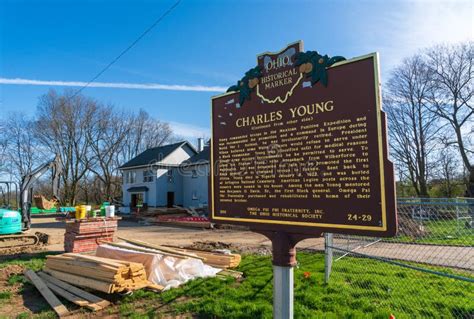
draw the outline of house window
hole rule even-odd
[[[153,176],[154,178],[153,170],[144,170],[143,173],[143,182],[153,182]]]
[[[197,175],[197,171],[198,170],[194,169],[192,171],[192,178],[197,178],[198,176]]]
[[[136,181],[136,172],[132,171],[128,171],[130,172],[125,172],[124,177],[126,183],[131,184],[135,183]]]
[[[171,169],[170,168],[167,172],[168,182],[171,183],[173,182],[173,170]]]

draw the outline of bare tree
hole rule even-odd
[[[91,179],[96,191],[94,195],[102,199],[111,200],[121,195],[121,178],[118,167],[145,150],[154,147],[159,146],[167,142],[172,137],[172,132],[168,124],[157,120],[150,117],[148,113],[142,110],[136,115],[123,112],[118,112],[111,106],[106,107],[100,106],[94,119],[90,130],[87,131],[87,137],[93,156],[93,162],[89,169],[94,173],[94,178]]]
[[[472,138],[473,134],[472,128],[468,128],[473,122],[474,106],[473,108],[474,82],[474,43],[470,42],[451,46],[445,45],[436,46],[427,51],[427,64],[432,75],[432,84],[430,94],[430,110],[436,115],[449,124],[453,133],[453,137],[451,143],[456,145],[460,154],[464,166],[468,172],[467,193],[469,196],[474,197],[474,167]]]
[[[125,138],[125,143],[121,153],[122,164],[149,148],[160,146],[167,142],[172,138],[173,134],[172,130],[168,123],[162,122],[156,119],[153,119],[145,110],[140,110],[136,116],[132,115],[128,117],[128,124],[131,128]]]
[[[8,140],[6,134],[7,130],[7,126],[8,127],[4,121],[0,121],[0,176],[5,173],[7,173],[7,150],[6,152],[7,146],[7,142]]]
[[[76,95],[69,91],[61,95],[57,94],[53,89],[40,98],[38,109],[38,116],[35,127],[36,134],[44,146],[48,148],[50,152],[59,155],[63,166],[62,180],[63,184],[63,201],[71,205],[75,205],[78,186],[80,181],[90,169],[92,157],[90,144],[87,136],[97,112],[97,103],[93,100],[80,95]]]
[[[12,113],[3,121],[2,125],[5,129],[2,132],[3,147],[4,157],[9,159],[7,164],[5,159],[4,170],[10,174],[15,180],[20,181],[23,176],[30,172],[33,168],[43,156],[42,151],[34,132],[34,122],[21,113]]]
[[[428,182],[432,161],[431,156],[435,148],[434,139],[440,128],[437,122],[437,116],[430,112],[426,106],[431,81],[427,66],[420,55],[416,55],[411,58],[405,60],[393,71],[389,80],[384,102],[390,125],[389,136],[393,156],[397,162],[402,163],[405,167],[399,171],[406,174],[417,195],[421,197],[428,197]]]
[[[123,113],[115,113],[113,107],[108,107],[102,107],[98,112],[91,129],[87,133],[87,137],[95,160],[94,164],[90,168],[101,185],[99,194],[102,199],[109,199],[120,195],[121,185],[121,181],[116,177],[119,175],[118,168],[120,164],[118,154],[124,149],[126,138],[131,130],[130,122],[126,121],[127,115]]]
[[[438,169],[437,171],[437,175],[442,184],[442,195],[449,198],[454,196],[454,192],[459,180],[459,176],[463,173],[459,171],[459,164],[458,159],[455,154],[456,149],[451,145],[443,141],[449,140],[443,136],[441,144],[443,146],[438,155],[437,164]]]

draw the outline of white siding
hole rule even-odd
[[[192,148],[185,144],[184,146],[177,149],[161,161],[160,164],[163,164],[178,165],[188,159],[196,153]]]
[[[201,205],[208,205],[208,191],[209,187],[208,183],[209,165],[207,164],[202,164],[186,167],[183,171],[183,205],[186,207],[198,207]],[[197,176],[193,178],[192,170],[197,169]]]
[[[149,168],[144,168],[140,169],[125,170],[123,171],[124,175],[127,172],[134,171],[136,174],[136,178],[135,183],[129,183],[124,179],[122,184],[123,198],[123,206],[129,207],[131,203],[131,193],[126,190],[132,187],[139,187],[144,186],[148,187],[149,191],[144,193],[144,202],[150,206],[154,206],[154,202],[156,202],[156,181],[150,182],[143,182],[143,171]]]
[[[160,162],[153,182],[143,183],[143,171],[149,169],[147,166],[139,169],[127,169],[123,170],[124,174],[129,171],[136,171],[136,181],[132,184],[126,183],[125,179],[122,184],[123,196],[123,206],[128,207],[131,202],[131,193],[126,190],[132,187],[146,186],[149,190],[145,193],[144,200],[149,207],[158,207],[167,205],[167,192],[174,192],[174,201],[175,205],[183,205],[186,207],[192,206],[196,207],[202,204],[207,204],[208,199],[207,194],[208,184],[207,180],[208,170],[208,165],[199,165],[201,173],[197,178],[193,178],[190,170],[182,174],[182,168],[176,167],[197,153],[189,146],[185,144],[184,146],[177,149]],[[168,173],[169,169],[173,170],[173,181],[169,182]],[[196,199],[192,200],[194,194]]]

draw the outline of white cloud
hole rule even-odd
[[[172,122],[168,122],[172,129],[174,133],[175,134],[181,137],[183,137],[189,139],[194,143],[193,139],[200,138],[208,138],[210,135],[210,129],[197,126],[185,123],[183,123],[171,121]]]
[[[86,86],[96,88],[109,88],[130,89],[153,90],[189,91],[204,92],[226,92],[226,87],[214,86],[190,85],[182,85],[176,84],[172,85],[152,83],[145,84],[133,83],[122,83],[100,82],[93,82],[87,85],[87,82],[77,81],[52,81],[38,80],[15,78],[0,78],[0,84],[15,85],[25,85],[48,86],[58,86],[81,87]]]
[[[474,18],[472,1],[420,1],[404,1],[387,3],[392,4],[386,13],[374,18],[373,25],[365,29],[361,38],[365,39],[362,46],[364,51],[371,52],[375,50],[379,51],[381,55],[381,64],[384,75],[403,60],[403,58],[408,57],[423,49],[436,44],[453,43],[474,39]]]

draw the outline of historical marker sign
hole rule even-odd
[[[266,230],[305,234],[315,234],[322,231],[363,235],[392,236],[396,230],[396,215],[393,164],[388,160],[385,115],[381,109],[378,58],[376,53],[348,60],[338,57],[323,56],[314,51],[303,52],[301,42],[297,42],[276,53],[263,53],[257,57],[257,66],[249,71],[229,92],[212,99],[211,193],[210,202],[213,222],[248,225],[255,230]]]

